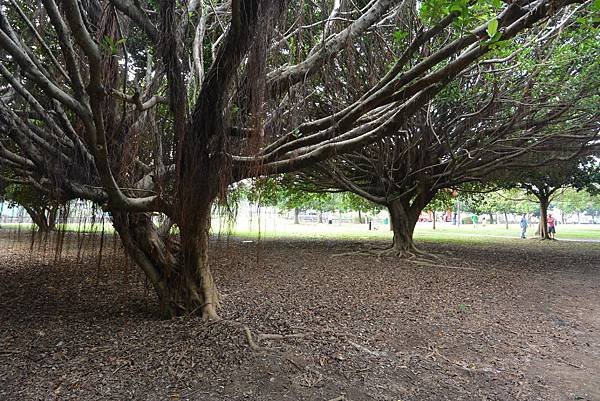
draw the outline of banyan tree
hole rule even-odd
[[[359,149],[399,128],[452,80],[495,46],[499,39],[506,41],[555,14],[564,13],[576,6],[565,0],[482,1],[340,0],[313,2],[301,0],[156,1],[136,0],[4,0],[0,8],[0,173],[7,182],[29,185],[57,199],[83,198],[95,202],[109,212],[127,252],[153,284],[165,317],[200,310],[205,318],[217,318],[219,296],[208,262],[211,205],[225,194],[231,184],[250,177],[295,171],[334,156]],[[177,241],[170,241],[150,217],[158,212],[177,227]],[[369,83],[367,90],[353,90],[353,81],[359,77]],[[420,27],[415,31],[402,29],[407,17]]]

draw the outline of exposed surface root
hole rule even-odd
[[[447,265],[443,263],[433,263],[425,261],[419,260],[411,260],[408,262],[415,264],[426,267],[440,268],[440,267],[448,269],[460,270],[477,271],[478,269],[470,267],[456,266]]]
[[[369,250],[359,250],[361,251],[343,252],[345,253],[332,254],[331,257],[337,257],[356,256],[371,256],[371,254]]]
[[[389,257],[398,258],[417,265],[427,267],[437,268],[441,267],[451,269],[476,271],[477,269],[469,267],[453,266],[447,265],[448,260],[458,260],[455,258],[445,257],[430,253],[424,252],[413,246],[406,249],[393,246],[390,246],[386,248],[375,248],[332,255],[332,257],[349,256],[365,256],[374,257],[378,259]]]
[[[430,254],[419,250],[413,246],[406,249],[401,248],[392,246],[385,249],[381,250],[374,253],[372,255],[378,258],[385,257],[393,257],[407,260],[408,261],[414,261],[419,260],[424,261],[428,261],[432,263],[436,262],[440,262],[443,260],[436,255]]]
[[[448,265],[447,263],[452,260],[460,260],[456,258],[444,257],[433,254],[426,253],[419,250],[414,247],[410,250],[399,249],[393,246],[383,249],[362,250],[331,255],[333,257],[356,256],[360,256],[375,257],[377,260],[389,257],[401,259],[413,264],[424,267],[439,268],[443,268],[457,270],[477,271],[478,269],[470,267],[456,266]]]
[[[280,334],[272,334],[268,333],[264,334],[261,333],[257,335],[257,341],[259,342],[263,340],[282,340],[296,338],[302,338],[306,337],[306,333],[297,333],[284,335]]]
[[[348,343],[359,350],[368,354],[372,356],[379,357],[388,357],[391,355],[387,352],[385,351],[380,351],[372,350],[362,345],[352,341],[348,340]]]
[[[206,304],[202,305],[202,320],[206,322],[217,322],[222,320],[222,319],[218,314],[215,309],[211,304]]]
[[[243,326],[243,330],[245,334],[247,340],[250,347],[253,351],[260,351],[261,347],[253,340],[252,334],[250,330],[247,326]]]
[[[373,256],[374,252],[386,251],[387,250],[391,248],[389,247],[383,247],[373,246],[371,247],[367,247],[367,248],[355,251],[347,252],[336,254],[332,254],[331,257],[335,257],[356,256]]]
[[[434,261],[440,259],[434,255],[430,255],[420,251],[413,247],[411,250],[405,250],[392,246],[382,248],[380,247],[375,247],[354,251],[330,255],[333,257],[358,256],[366,256],[379,258],[384,257],[393,257],[405,259],[411,259],[419,257],[430,258]]]
[[[270,341],[276,340],[299,339],[305,338],[309,333],[275,334],[277,333],[259,333],[254,335],[248,326],[241,323],[234,321],[221,319],[220,322],[231,325],[235,327],[241,328],[244,334],[250,348],[254,351],[260,351],[269,350],[269,348],[261,346],[260,342],[265,340]]]

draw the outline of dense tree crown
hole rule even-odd
[[[422,210],[438,195],[447,193],[439,190],[453,188],[465,183],[485,180],[497,171],[512,171],[536,174],[535,168],[558,161],[577,157],[582,151],[588,154],[597,148],[599,86],[600,62],[594,55],[600,51],[595,31],[583,32],[580,25],[566,25],[560,31],[544,40],[529,38],[537,44],[526,50],[514,44],[496,43],[495,54],[459,76],[412,116],[398,131],[359,150],[338,156],[302,171],[299,176],[316,190],[339,190],[350,191],[389,209],[392,221],[396,220],[394,245],[398,254],[412,253],[412,232]],[[506,66],[501,69],[496,65],[501,62]],[[577,36],[581,41],[571,42]]]
[[[518,53],[534,48],[530,42],[547,42],[575,21],[595,27],[592,13],[598,2],[577,4],[570,0],[525,0],[506,4],[498,0],[478,2],[435,0],[421,2],[392,0],[311,2],[302,0],[190,1],[76,0],[29,2],[11,0],[0,7],[0,169],[7,182],[30,185],[58,200],[79,197],[94,201],[109,211],[126,249],[154,285],[166,316],[200,309],[206,318],[215,318],[219,298],[208,263],[208,233],[211,205],[231,184],[250,177],[294,171],[361,148],[405,129],[409,122],[423,118],[424,109],[442,91],[453,87],[454,80],[479,69],[477,62],[487,53],[505,48]],[[179,228],[178,246],[171,247],[149,217],[152,212],[162,213]],[[593,46],[588,37],[573,37],[571,41],[557,42],[557,51],[568,60],[569,43]],[[538,99],[550,99],[543,86],[531,91]],[[526,122],[533,124],[551,110],[544,108]],[[411,128],[412,135],[421,135],[419,128]],[[429,116],[444,113],[430,108]],[[558,70],[569,70],[567,61]],[[533,37],[523,34],[533,28]]]

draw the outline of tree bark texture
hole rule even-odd
[[[117,212],[113,213],[113,222],[129,255],[142,269],[152,284],[159,300],[161,313],[166,318],[198,312],[206,319],[214,319],[219,318],[216,311],[219,304],[219,295],[210,268],[208,258],[210,218],[210,208],[204,214],[203,227],[193,232],[181,232],[181,245],[168,236],[160,236],[158,227],[153,223],[149,214],[141,213],[127,213]]]
[[[538,196],[540,204],[540,216],[539,233],[540,239],[550,239],[548,232],[547,218],[549,203],[549,197],[542,195]]]
[[[399,200],[394,200],[387,205],[390,216],[391,227],[393,232],[393,243],[392,248],[398,255],[403,257],[406,256],[410,257],[416,255],[418,252],[414,244],[413,237],[415,227],[421,210],[417,208]]]
[[[39,208],[24,206],[24,208],[34,223],[38,228],[40,232],[49,232],[54,230],[56,222],[57,212],[57,208],[52,206],[47,208],[43,207]]]

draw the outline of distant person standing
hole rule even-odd
[[[478,224],[478,216],[475,214],[473,214],[471,218],[472,219],[473,227],[476,228]]]
[[[520,221],[521,234],[521,238],[524,239],[526,238],[526,233],[528,226],[528,220],[526,214],[523,214],[523,215]]]
[[[552,214],[549,214],[547,219],[548,235],[551,239],[555,239],[556,229],[555,230],[556,221]]]

